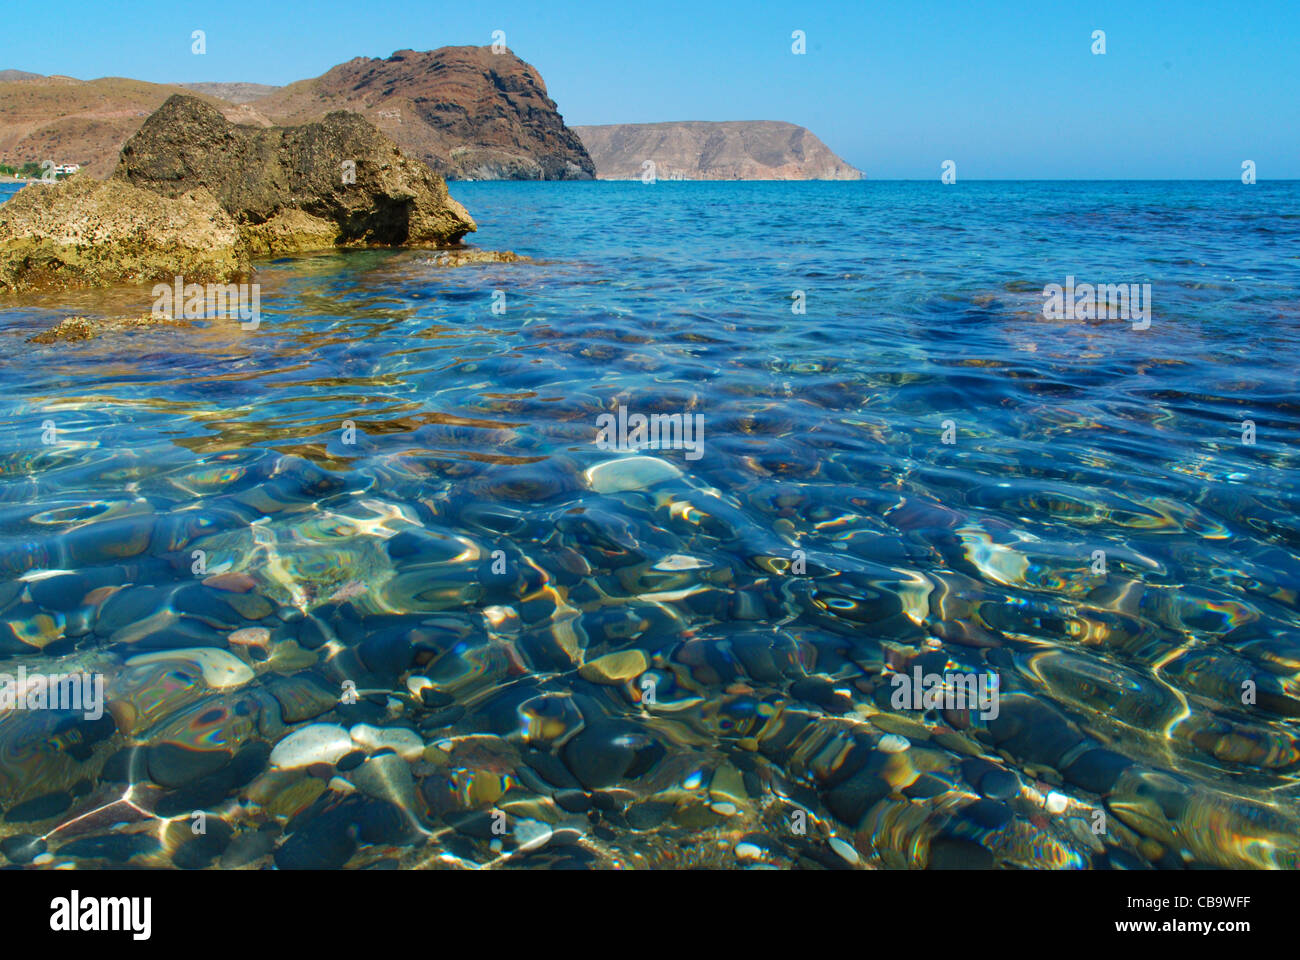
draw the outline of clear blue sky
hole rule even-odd
[[[396,49],[491,43],[492,30],[504,30],[509,48],[539,69],[569,124],[678,120],[779,119],[806,125],[844,158],[876,178],[938,178],[943,160],[955,160],[960,178],[1238,178],[1243,159],[1256,161],[1259,179],[1300,178],[1300,0],[1049,2],[984,0],[905,0],[833,3],[756,0],[447,3],[436,0],[312,0],[259,0],[18,3],[1,15],[0,67],[89,78],[123,75],[153,81],[236,80],[280,84],[315,75],[356,55],[386,57]],[[793,55],[790,36],[794,29],[806,31],[807,53]],[[191,31],[206,30],[207,54],[191,53]],[[1091,54],[1094,29],[1106,31],[1107,54]]]

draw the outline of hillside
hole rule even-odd
[[[263,97],[281,88],[280,87],[263,84],[239,82],[194,82],[177,84],[181,87],[235,104],[247,103]]]
[[[807,129],[790,123],[770,121],[703,122],[703,121],[640,124],[620,124],[573,127],[593,159],[599,179],[641,179],[647,161],[653,161],[658,179],[753,180],[860,180],[863,174],[840,158]]]
[[[86,82],[67,77],[45,77],[30,74],[29,78],[0,82],[0,158],[13,162],[80,163],[92,177],[105,178],[114,170],[121,145],[170,95],[190,92],[179,87],[121,78],[105,78]],[[221,100],[201,96],[233,120],[242,116],[240,108]]]
[[[591,179],[596,171],[579,138],[565,125],[537,70],[508,51],[495,55],[490,47],[458,46],[423,52],[402,49],[386,59],[357,58],[338,66],[319,77],[285,86],[251,105],[260,114],[277,123],[302,123],[339,108],[359,112],[399,143],[404,150],[425,160],[437,173],[456,179]]]
[[[10,80],[0,83],[0,160],[83,164],[91,176],[104,178],[113,170],[122,145],[170,95],[194,92],[235,122],[260,125],[308,123],[338,109],[359,112],[395,140],[404,151],[423,160],[444,177],[482,179],[591,179],[596,171],[579,138],[565,125],[537,70],[508,51],[495,55],[489,47],[460,46],[422,52],[402,50],[385,59],[355,58],[317,77],[278,88],[248,83],[156,84],[117,77],[90,81],[2,71]]]

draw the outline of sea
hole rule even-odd
[[[17,865],[242,867],[947,868],[1099,869],[1300,867],[1300,385],[1300,184],[1293,182],[657,182],[453,182],[451,192],[479,223],[467,243],[525,259],[452,266],[429,250],[338,251],[258,263],[256,314],[109,330],[86,342],[27,342],[64,318],[148,315],[157,296],[147,287],[0,298],[0,685],[1,854]]]

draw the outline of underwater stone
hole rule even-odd
[[[318,723],[306,726],[286,736],[272,750],[270,760],[272,766],[281,769],[289,769],[309,766],[316,763],[332,764],[355,748],[352,738],[341,725]]]

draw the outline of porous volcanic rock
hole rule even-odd
[[[57,289],[172,280],[178,274],[195,283],[224,282],[247,269],[247,259],[236,224],[207,190],[199,189],[170,198],[123,183],[104,182],[78,176],[54,185],[30,185],[0,206],[0,288],[12,290]]]
[[[200,188],[210,191],[255,245],[266,243],[276,252],[327,245],[328,224],[334,227],[333,245],[452,245],[477,227],[463,207],[449,196],[445,182],[422,163],[403,154],[398,145],[358,114],[334,111],[319,121],[295,127],[261,127],[233,124],[216,109],[194,97],[176,95],[168,99],[123,146],[119,164],[112,178],[172,199]]]

